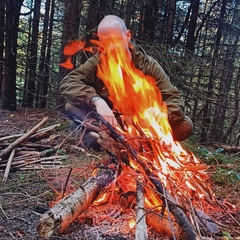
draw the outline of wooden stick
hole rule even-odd
[[[8,160],[7,164],[3,178],[3,182],[5,183],[7,181],[8,177],[10,171],[13,158],[15,154],[15,149],[13,149]]]
[[[27,139],[41,127],[48,119],[48,117],[44,117],[41,122],[40,122],[30,130],[26,133],[16,140],[10,145],[0,153],[0,160],[1,162],[2,158],[12,151],[14,148]]]
[[[33,165],[31,166],[27,166],[19,168],[20,171],[27,171],[32,170],[30,171],[34,170],[36,171],[39,170],[47,170],[52,169],[50,170],[57,169],[65,168],[67,166],[59,165]]]
[[[13,135],[7,136],[0,138],[0,142],[5,142],[3,141],[9,140],[14,138],[18,138],[22,136],[24,134],[15,134]]]
[[[40,236],[45,238],[49,237],[53,235],[58,235],[64,231],[82,212],[90,206],[90,205],[96,198],[103,188],[113,181],[113,174],[110,170],[106,170],[97,176],[89,178],[78,190],[67,196],[61,200],[45,213],[41,216],[40,222],[37,229]]]
[[[18,138],[24,135],[21,133],[19,134],[15,134],[7,136],[1,137],[0,139],[0,143],[5,141],[8,140],[15,138]],[[50,131],[56,127],[60,126],[60,124],[57,124],[49,126],[45,128],[43,128],[41,129],[36,132],[36,135],[39,133]],[[35,135],[31,136],[34,137],[35,137]]]
[[[136,192],[137,197],[136,214],[136,225],[135,236],[135,240],[137,240],[141,239],[142,240],[146,240],[147,238],[147,231],[146,218],[144,208],[144,196],[142,184],[138,181],[137,182]]]
[[[64,158],[64,156],[51,156],[49,157],[41,158],[33,161],[24,163],[18,166],[19,168],[24,166],[29,165],[36,163],[43,162],[41,161],[47,160],[54,159],[52,160]]]

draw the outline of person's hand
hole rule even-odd
[[[167,116],[168,118],[167,113],[161,112],[161,110],[159,108],[155,107],[149,107],[146,111],[147,114],[151,115],[155,118],[156,122],[160,122],[163,118],[167,118]]]
[[[105,120],[106,120],[114,127],[118,126],[118,123],[115,117],[113,112],[108,105],[103,99],[100,99],[96,101],[95,100],[94,104],[96,108],[96,110],[99,114],[103,116]]]

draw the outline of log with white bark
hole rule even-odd
[[[104,188],[113,181],[113,174],[111,170],[106,170],[97,176],[89,178],[80,188],[71,194],[67,196],[54,205],[54,206],[41,216],[40,222],[38,226],[38,234],[42,237],[49,237],[53,235],[58,235],[62,233],[72,222],[74,222],[83,211],[88,208],[97,197],[103,188]]]
[[[136,225],[135,236],[135,240],[139,240],[139,239],[143,240],[147,240],[147,229],[145,212],[144,207],[145,204],[143,203],[145,202],[143,189],[142,184],[138,181],[137,180],[136,195],[136,201],[137,199],[136,206]]]

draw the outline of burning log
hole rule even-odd
[[[170,220],[163,216],[160,216],[159,214],[152,211],[151,211],[146,214],[146,216],[147,224],[152,227],[155,231],[157,233],[160,235],[165,236],[167,236],[172,239],[174,235],[175,239],[184,239],[183,232],[176,220]]]
[[[78,190],[69,195],[62,199],[57,203],[48,211],[42,215],[38,228],[38,232],[41,237],[49,237],[53,235],[58,235],[64,231],[71,223],[75,221],[80,214],[92,204],[92,203],[97,197],[103,188],[104,188],[113,181],[113,174],[110,170],[106,170],[97,176],[89,178]]]

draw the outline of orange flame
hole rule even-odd
[[[132,229],[135,227],[136,224],[136,221],[133,219],[131,219],[128,223],[128,224],[131,230]]]
[[[203,186],[208,177],[205,171],[207,169],[205,165],[191,153],[184,150],[179,142],[173,140],[171,128],[168,121],[166,104],[162,100],[161,93],[152,77],[146,75],[134,66],[131,58],[131,54],[129,51],[132,47],[118,30],[109,31],[107,37],[99,35],[100,41],[94,40],[90,41],[97,46],[99,50],[100,62],[97,69],[97,76],[102,79],[109,93],[109,99],[113,102],[114,108],[124,116],[131,116],[132,122],[138,125],[151,145],[139,143],[144,145],[144,151],[138,153],[138,158],[147,163],[151,172],[155,174],[170,193],[178,199],[184,196],[190,199],[194,196],[200,199],[206,198],[208,200],[212,199],[211,191]],[[132,173],[127,167],[123,167],[124,177],[119,176],[118,182],[123,191],[127,191],[135,187],[134,177],[136,179],[136,172]],[[148,206],[161,206],[161,200],[159,196],[151,190],[146,189],[146,202]],[[135,127],[131,124],[127,126],[127,131],[118,130],[128,139],[129,136],[134,137],[140,137],[139,131],[134,131]],[[72,43],[63,51],[70,55],[84,47],[83,43]],[[130,157],[130,164],[133,169],[137,170],[141,169],[138,163]],[[147,175],[144,180],[149,184]],[[76,47],[76,51],[71,49]],[[68,60],[67,67],[70,60]]]
[[[197,193],[199,198],[201,198],[206,195],[209,197],[208,193],[204,192],[200,184],[194,184],[195,181],[203,182],[208,177],[203,173],[206,168],[193,154],[187,153],[182,147],[179,142],[174,141],[172,135],[171,128],[168,121],[166,104],[162,100],[161,94],[156,85],[155,81],[151,76],[147,76],[141,71],[135,67],[131,60],[131,55],[128,48],[131,48],[117,29],[108,33],[107,37],[100,35],[101,43],[96,42],[103,51],[100,55],[100,63],[98,67],[97,76],[102,79],[109,92],[109,98],[113,103],[116,110],[126,116],[132,116],[134,122],[138,124],[150,142],[153,142],[151,159],[149,159],[149,154],[138,154],[138,157],[147,162],[152,164],[152,170],[159,178],[170,192],[177,188],[177,194],[191,197],[193,193]],[[132,134],[131,125],[126,133],[122,132],[127,137]],[[135,162],[130,164],[134,169],[138,168]],[[160,119],[156,117],[156,111],[161,117]],[[151,198],[150,202],[154,202],[153,193]],[[157,197],[155,205],[159,198]]]
[[[74,55],[81,50],[83,50],[86,43],[85,41],[81,40],[70,40],[68,43],[68,45],[64,47],[63,54],[68,57],[67,58],[65,61],[65,62],[59,64],[60,66],[65,68],[68,69],[73,69],[74,67],[73,63],[72,62],[72,56]]]

